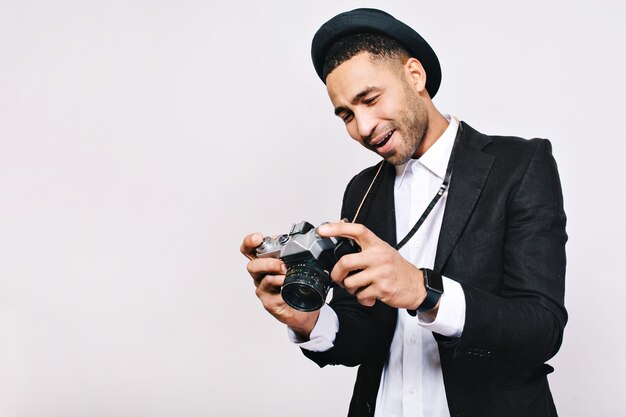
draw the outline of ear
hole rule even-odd
[[[416,89],[419,93],[426,92],[426,72],[423,67],[420,61],[415,58],[411,57],[406,62],[404,66],[407,75],[410,82]]]

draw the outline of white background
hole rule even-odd
[[[624,308],[624,151],[626,6],[620,1],[348,1],[156,1],[0,0],[0,417],[199,416],[345,416],[355,374],[354,369],[332,368],[320,370],[288,342],[285,329],[264,312],[256,298],[238,247],[246,232],[282,233],[299,219],[317,223],[338,218],[343,188],[352,175],[377,160],[347,137],[310,62],[310,42],[319,25],[337,13],[361,6],[380,6],[420,31],[437,52],[443,67],[443,84],[434,102],[441,111],[456,115],[484,133],[550,137],[562,179],[569,223],[567,305],[570,315],[563,348],[551,362],[557,371],[549,378],[561,416],[614,416],[626,414]]]

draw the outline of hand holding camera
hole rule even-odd
[[[305,337],[309,335],[318,320],[319,310],[324,303],[332,281],[329,275],[338,258],[347,253],[358,251],[358,247],[350,239],[338,238],[323,238],[317,235],[315,227],[306,222],[301,222],[293,225],[289,233],[274,238],[268,237],[263,238],[261,234],[251,234],[245,237],[240,250],[250,261],[247,268],[254,281],[257,296],[267,311],[277,319]]]
[[[331,275],[332,280],[355,296],[362,305],[371,306],[378,300],[392,307],[415,310],[422,304],[426,297],[426,291],[423,272],[401,256],[397,250],[381,239],[366,227],[360,224],[339,222],[326,224],[318,226],[317,233],[322,237],[341,237],[353,240],[361,248],[360,252],[339,259],[333,269]],[[436,315],[437,310],[433,309],[432,313]]]
[[[257,258],[278,258],[286,264],[286,277],[281,289],[281,294],[284,300],[288,305],[297,310],[307,312],[318,310],[322,307],[332,283],[330,274],[337,261],[344,255],[360,251],[359,247],[352,240],[340,237],[322,237],[317,234],[316,229],[309,223],[304,221],[293,225],[289,234],[284,234],[274,238],[265,237],[263,241],[256,249]]]

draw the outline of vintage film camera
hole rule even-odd
[[[335,237],[323,238],[318,235],[314,226],[305,221],[293,225],[290,232],[273,238],[265,237],[263,241],[256,249],[257,258],[271,257],[280,259],[287,265],[287,273],[281,291],[282,297],[287,304],[297,310],[307,312],[318,310],[323,306],[332,282],[330,272],[338,260],[344,255],[359,252],[360,248],[353,240],[341,237]]]

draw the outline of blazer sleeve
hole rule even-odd
[[[522,178],[510,191],[506,205],[503,253],[503,268],[501,286],[497,293],[462,283],[466,301],[466,318],[463,333],[456,346],[454,356],[482,353],[499,358],[535,363],[543,363],[553,356],[560,347],[567,318],[564,302],[566,223],[560,182],[556,164],[552,156],[550,142],[546,140],[535,140],[536,145]]]

